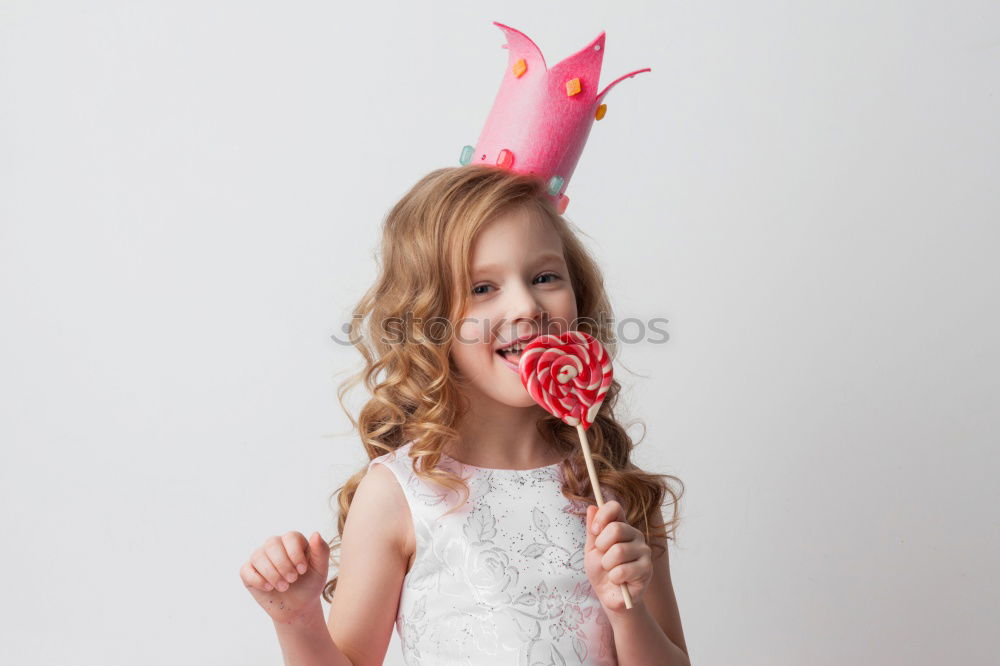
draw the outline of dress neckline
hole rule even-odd
[[[500,473],[525,473],[546,470],[552,468],[559,468],[567,458],[555,463],[539,467],[519,469],[505,468],[490,468],[471,465],[458,460],[445,453],[442,451],[442,457],[446,458],[464,467],[485,472]]]

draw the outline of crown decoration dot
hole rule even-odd
[[[550,196],[554,196],[558,195],[561,189],[564,182],[563,178],[555,174],[550,180],[548,186],[548,193]]]
[[[565,211],[569,202],[569,197],[564,194],[559,197],[557,204],[557,211],[561,216]]]
[[[510,150],[504,149],[500,151],[497,160],[497,166],[508,169],[512,168],[514,163],[514,155]]]

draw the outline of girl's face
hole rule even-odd
[[[575,295],[564,258],[561,240],[549,223],[527,209],[518,208],[487,223],[474,239],[471,257],[472,287],[466,311],[456,326],[456,337],[451,352],[455,364],[474,392],[509,406],[528,407],[536,404],[522,385],[518,370],[519,352],[499,352],[520,339],[522,345],[541,334],[559,334],[572,329],[577,315]]]

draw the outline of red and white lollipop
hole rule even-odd
[[[612,362],[605,349],[597,339],[581,331],[570,331],[559,336],[553,335],[539,336],[523,349],[519,363],[519,370],[522,382],[532,397],[545,409],[571,426],[580,426],[586,431],[595,420],[606,393],[612,382]]]
[[[533,399],[547,411],[577,429],[595,498],[599,508],[604,502],[585,431],[593,424],[612,381],[613,373],[611,359],[599,340],[581,331],[569,331],[560,335],[543,335],[534,339],[523,349],[519,362],[519,372],[522,383]],[[626,584],[621,584],[621,590],[627,609],[634,605]]]

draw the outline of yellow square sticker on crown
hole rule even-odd
[[[577,94],[581,92],[581,84],[579,78],[575,78],[566,82],[566,91],[568,96],[572,96]]]
[[[527,68],[526,63],[524,59],[519,59],[513,67],[513,73],[515,77],[520,78],[525,72]]]

